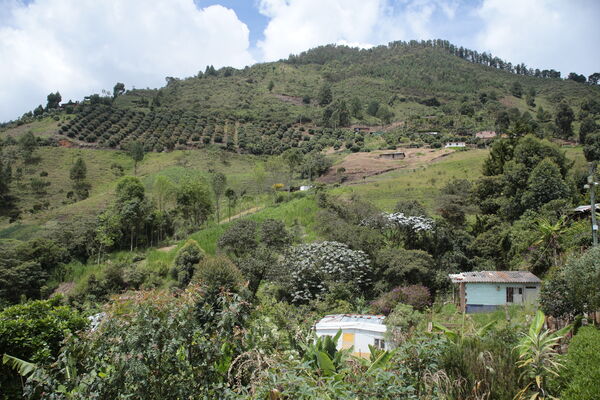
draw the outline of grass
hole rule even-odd
[[[23,172],[21,180],[13,180],[10,191],[17,199],[16,206],[22,210],[21,219],[17,224],[9,224],[8,218],[0,218],[0,238],[14,235],[24,237],[46,223],[68,220],[76,216],[96,214],[110,204],[119,176],[111,166],[116,165],[122,166],[125,175],[133,175],[134,169],[133,161],[125,152],[112,150],[81,149],[57,147],[41,147],[36,150],[37,163],[33,164],[16,163],[13,169],[21,168]],[[228,178],[228,185],[239,193],[244,191],[248,194],[241,202],[241,206],[261,201],[259,194],[263,189],[257,187],[253,174],[253,167],[260,158],[249,155],[241,155],[210,149],[188,151],[175,151],[167,153],[148,153],[137,169],[137,175],[146,186],[147,192],[151,197],[152,184],[158,175],[168,176],[175,183],[187,178],[195,179],[202,178],[208,181],[213,170],[225,173]],[[87,171],[87,180],[91,185],[90,198],[73,203],[67,197],[67,193],[73,189],[69,174],[70,168],[78,157],[82,157],[86,161]],[[43,194],[34,194],[29,183],[32,178],[41,179],[49,183]]]
[[[481,176],[481,166],[489,151],[482,149],[476,150],[460,151],[452,153],[448,156],[433,163],[415,168],[400,169],[373,177],[360,184],[343,186],[333,190],[334,194],[345,195],[356,194],[373,203],[380,208],[391,211],[399,200],[418,200],[431,212],[435,211],[435,200],[441,188],[452,179],[467,179],[473,181]]]

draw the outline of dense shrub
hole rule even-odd
[[[201,284],[211,292],[216,292],[222,290],[235,293],[242,291],[244,280],[243,275],[233,262],[224,256],[217,256],[204,259],[199,265],[196,273],[194,277],[193,282]]]
[[[371,282],[371,268],[370,261],[363,251],[349,249],[347,245],[336,242],[317,242],[309,244],[296,246],[290,249],[282,260],[282,269],[289,272],[290,296],[293,302],[299,303],[320,297],[326,293],[333,282],[344,282],[357,291],[364,290]]]
[[[87,320],[76,310],[61,304],[61,300],[58,296],[48,300],[39,300],[5,308],[0,313],[0,355],[6,354],[41,365],[47,365],[53,362],[59,351],[61,343],[68,334],[86,328]],[[16,373],[10,370],[7,366],[0,365],[0,384],[4,398],[17,398],[21,390],[21,381]]]
[[[172,276],[177,280],[179,285],[182,287],[188,284],[191,280],[194,274],[196,266],[204,257],[204,253],[196,241],[190,238],[179,250],[176,255],[173,268],[171,272]]]
[[[421,285],[412,285],[408,286],[400,286],[393,289],[393,290],[382,295],[371,304],[374,312],[387,315],[400,303],[408,304],[418,310],[422,311],[431,304],[431,296],[428,288]]]
[[[127,398],[152,399],[219,398],[227,381],[227,368],[240,351],[243,332],[241,328],[247,315],[247,306],[236,296],[223,293],[208,297],[197,287],[191,286],[176,295],[163,291],[140,292],[115,299],[105,309],[106,315],[95,330],[84,332],[69,339],[55,363],[44,371],[39,380],[30,379],[26,389],[33,398],[56,399],[60,391],[68,391],[70,399],[82,399],[99,398],[108,399]],[[74,366],[77,372],[66,376],[64,370],[75,371]]]
[[[581,328],[578,333],[574,337],[569,345],[568,352],[564,358],[564,368],[561,375],[561,380],[564,386],[560,398],[564,400],[589,400],[600,399],[600,330],[594,327],[590,326]]]

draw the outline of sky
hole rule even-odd
[[[600,54],[596,47],[600,32],[597,17],[600,13],[600,1],[592,0],[177,0],[0,0],[0,121],[15,119],[40,104],[45,105],[47,93],[60,91],[63,101],[81,99],[86,95],[112,89],[116,82],[124,82],[127,89],[164,86],[166,76],[183,78],[195,75],[207,65],[242,67],[259,62],[275,61],[319,45],[334,43],[366,48],[397,40],[446,39],[455,44],[482,52],[486,51],[513,63],[524,63],[533,68],[560,70],[565,77],[570,71],[587,75],[600,71]]]

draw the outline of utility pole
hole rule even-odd
[[[592,225],[592,238],[594,247],[598,245],[598,223],[596,219],[596,208],[595,195],[596,187],[599,183],[595,181],[595,168],[596,166],[594,162],[590,162],[590,174],[588,177],[588,183],[583,187],[590,190],[590,198]]]

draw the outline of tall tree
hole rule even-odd
[[[125,86],[123,83],[119,82],[115,84],[115,85],[113,88],[113,98],[115,98],[121,95],[125,92]]]
[[[174,193],[175,189],[173,183],[166,177],[162,175],[156,177],[152,186],[152,191],[159,210],[163,212],[165,211],[167,201],[171,198]]]
[[[319,105],[323,106],[327,105],[331,103],[333,99],[331,87],[331,85],[327,82],[322,85],[318,94],[318,97]]]
[[[126,235],[128,235],[130,240],[130,251],[133,251],[134,245],[137,241],[139,231],[146,217],[149,213],[149,208],[145,196],[145,190],[143,185],[139,179],[135,177],[128,176],[120,179],[117,185],[116,192],[115,209],[119,217]]]
[[[37,140],[31,131],[29,131],[19,138],[18,145],[21,154],[25,162],[30,162],[33,158],[33,154],[38,145]]]
[[[512,85],[510,89],[511,94],[516,97],[521,98],[523,94],[523,90],[522,86],[519,82],[515,81]]]
[[[0,156],[0,210],[5,206],[5,199],[9,193],[10,187],[10,183],[12,179],[12,170],[10,164],[4,159]]]
[[[573,135],[572,127],[572,123],[574,120],[574,115],[573,110],[569,107],[567,103],[561,102],[558,107],[558,110],[555,118],[555,122],[558,132],[562,138],[567,139]]]
[[[585,144],[587,135],[591,134],[595,132],[599,129],[599,126],[596,124],[594,119],[590,117],[587,117],[581,122],[579,134],[579,143],[584,144]]]
[[[70,170],[70,178],[73,184],[73,188],[76,193],[78,198],[82,200],[88,197],[89,193],[90,185],[86,182],[87,170],[86,164],[82,158],[79,156],[73,165]]]
[[[225,192],[225,197],[227,198],[228,202],[228,219],[231,220],[232,208],[235,212],[235,207],[237,200],[238,197],[236,192],[232,188],[228,188]]]
[[[588,83],[593,85],[597,85],[600,81],[600,73],[596,72],[588,76]]]
[[[79,156],[73,165],[70,170],[70,179],[77,182],[78,181],[82,181],[86,179],[87,173],[87,168],[84,160],[80,157]]]
[[[216,207],[216,218],[217,224],[220,220],[220,200],[226,189],[227,180],[225,174],[218,172],[212,175],[212,187],[216,202],[215,201]]]
[[[350,103],[350,109],[352,116],[359,119],[362,118],[362,103],[359,97],[353,97]]]
[[[145,154],[144,149],[142,143],[137,141],[132,141],[129,145],[127,150],[130,157],[133,159],[134,163],[134,175],[137,175],[137,163],[143,160]]]
[[[590,162],[600,162],[600,132],[597,133],[589,134],[586,138],[584,149],[583,149],[586,160]]]
[[[44,113],[44,109],[42,105],[41,104],[33,110],[33,115],[36,116],[40,116]]]
[[[176,194],[176,201],[178,209],[184,219],[190,223],[192,229],[197,229],[205,222],[212,211],[212,202],[210,198],[210,193],[206,183],[202,180],[194,180],[188,179],[181,184],[177,189]]]
[[[47,110],[51,109],[55,109],[59,107],[61,100],[62,102],[62,97],[58,91],[56,93],[52,93],[48,94],[47,99],[47,104],[46,108]]]

